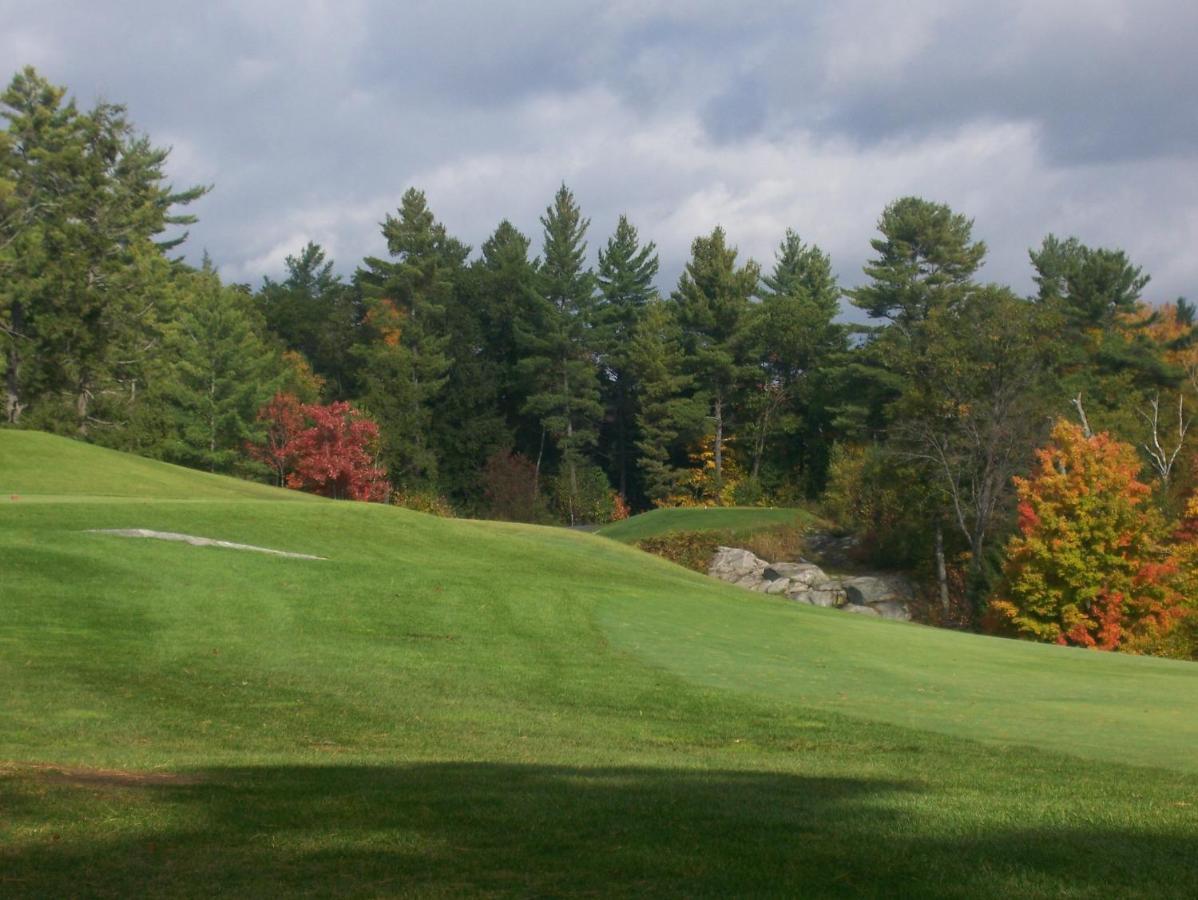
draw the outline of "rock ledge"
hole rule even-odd
[[[906,621],[911,620],[910,605],[915,593],[906,578],[893,574],[872,574],[848,576],[829,575],[818,566],[807,561],[769,563],[744,549],[720,546],[709,564],[708,575],[754,591],[777,595],[783,595],[792,600],[817,606],[836,608],[861,614]]]

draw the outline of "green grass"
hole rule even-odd
[[[110,498],[223,500],[264,499],[309,502],[315,498],[292,491],[280,491],[255,483],[212,475],[36,432],[5,430],[0,436],[0,501],[54,502],[102,501]]]
[[[675,532],[710,532],[715,531],[745,534],[782,525],[805,524],[815,519],[806,510],[781,508],[734,507],[730,508],[683,508],[657,509],[600,527],[596,533],[612,539],[630,543]]]
[[[796,605],[719,584],[601,537],[533,527],[438,519],[395,508],[297,499],[296,495],[153,464],[54,438],[0,431],[0,896],[523,894],[1011,897],[1181,896],[1198,894],[1198,666],[979,638]],[[329,557],[314,562],[88,533],[88,528],[153,527]]]

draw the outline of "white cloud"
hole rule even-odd
[[[534,2],[515,5],[307,1],[182,5],[66,0],[53,4],[0,0],[0,59],[33,62],[87,103],[100,94],[128,105],[132,118],[156,143],[174,145],[169,171],[178,184],[215,182],[216,190],[197,205],[191,252],[207,248],[229,276],[255,282],[310,239],[319,241],[348,273],[364,254],[383,252],[377,226],[409,185],[420,186],[451,231],[477,246],[504,217],[540,241],[538,217],[564,178],[592,220],[592,251],[625,211],[663,253],[663,287],[671,287],[695,236],[721,223],[742,252],[768,264],[786,226],[828,249],[846,283],[857,280],[882,206],[905,193],[943,201],[972,217],[992,250],[985,275],[1030,289],[1026,250],[1050,230],[1128,249],[1165,296],[1192,291],[1198,268],[1190,249],[1198,236],[1198,130],[1190,108],[1198,83],[1185,43],[1198,25],[1198,8],[1180,0],[1095,0],[1082,15],[1068,0],[893,4],[860,0],[778,6],[774,3]]]

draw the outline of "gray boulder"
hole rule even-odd
[[[839,608],[862,614],[902,620],[910,620],[909,603],[915,594],[906,579],[896,575],[829,576],[817,565],[806,561],[770,563],[743,549],[719,546],[709,565],[709,575],[752,591],[773,595],[782,595],[794,601],[822,607]]]
[[[809,579],[815,574],[823,575],[819,567],[811,563],[803,562],[776,562],[768,565],[763,572],[763,577],[769,580],[775,580],[787,578]]]
[[[911,618],[910,610],[906,604],[891,600],[874,602],[870,607],[883,618],[905,621],[909,621]]]
[[[709,575],[728,581],[736,582],[750,575],[758,580],[768,564],[743,548],[718,547],[709,565]]]
[[[840,607],[846,611],[871,616],[876,616],[881,615],[873,607],[850,603],[842,607]]]
[[[837,588],[833,589],[813,589],[807,592],[808,601],[813,605],[828,608],[845,606],[845,593]]]
[[[871,605],[875,603],[891,601],[901,603],[908,603],[913,597],[913,591],[906,579],[895,575],[865,575],[843,578],[842,583],[850,603],[861,605]]]

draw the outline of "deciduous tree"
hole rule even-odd
[[[1060,419],[1053,430],[1051,442],[1037,453],[1038,464],[1029,477],[1016,479],[1019,502],[1019,533],[1008,543],[1004,582],[991,607],[997,618],[1020,635],[1040,640],[1108,650],[1136,650],[1150,647],[1171,629],[1181,614],[1181,597],[1176,588],[1177,569],[1164,539],[1164,522],[1148,501],[1150,488],[1138,479],[1139,462],[1133,448],[1103,433],[1088,436],[1081,427]]]

